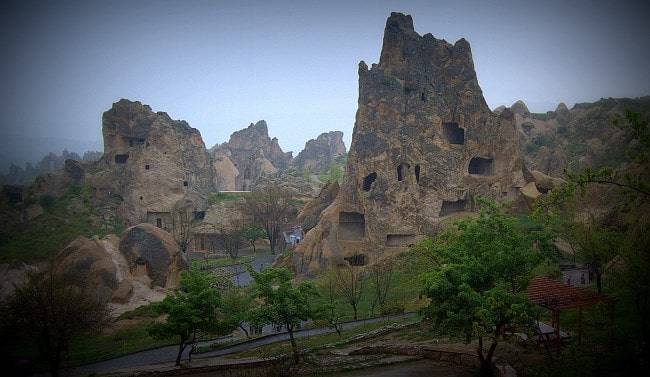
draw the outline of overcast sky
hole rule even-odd
[[[5,134],[101,141],[101,113],[122,97],[141,101],[199,128],[208,147],[225,141],[232,132],[260,119],[266,119],[271,137],[276,136],[285,150],[301,151],[305,141],[331,129],[344,131],[349,146],[357,105],[359,61],[378,62],[385,19],[392,10],[412,14],[417,33],[430,33],[452,43],[463,36],[470,42],[480,84],[490,108],[523,99],[534,112],[553,110],[560,100],[570,105],[606,97],[650,95],[650,22],[649,1],[444,1],[256,1],[3,1],[0,7],[0,91],[0,135]]]

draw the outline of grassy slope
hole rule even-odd
[[[49,258],[65,247],[70,242],[79,236],[91,237],[95,235],[103,236],[109,233],[122,231],[122,227],[118,224],[104,224],[98,225],[96,221],[92,221],[96,213],[90,203],[90,192],[84,188],[73,188],[60,198],[40,201],[48,204],[44,209],[44,213],[28,222],[6,229],[0,229],[0,263],[7,263],[12,261],[35,262]]]

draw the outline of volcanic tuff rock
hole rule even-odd
[[[318,196],[307,203],[299,212],[296,219],[297,223],[301,225],[303,231],[307,232],[317,225],[321,212],[332,203],[338,194],[340,188],[338,182],[330,182],[328,181],[322,188]]]
[[[175,287],[178,283],[180,270],[187,267],[188,263],[171,235],[165,231],[157,227],[147,223],[143,223],[126,230],[120,240],[119,247],[119,251],[125,257],[131,271],[142,269],[152,280],[152,284],[163,287]]]
[[[327,171],[335,158],[345,154],[346,148],[343,139],[343,132],[339,131],[333,131],[320,134],[317,138],[307,141],[304,150],[299,153],[293,161],[294,167],[300,172],[307,170],[311,173],[323,173]]]
[[[100,195],[119,195],[123,201],[121,208],[124,217],[132,224],[138,223],[146,218],[148,212],[169,212],[175,203],[186,198],[193,200],[198,210],[206,207],[206,195],[213,190],[213,175],[209,155],[198,130],[190,127],[185,121],[172,120],[165,112],[154,113],[149,106],[123,99],[103,114],[102,129],[104,140],[104,154],[95,168],[100,171],[93,176],[92,185],[98,190]]]
[[[514,113],[520,140],[520,145],[526,164],[529,168],[551,176],[562,177],[566,168],[576,171],[589,167],[596,169],[603,166],[617,167],[630,161],[624,152],[630,141],[623,130],[613,125],[614,119],[624,117],[625,109],[643,114],[647,117],[650,113],[650,97],[641,97],[634,99],[627,98],[617,99],[602,99],[593,103],[578,103],[570,111],[564,103],[560,103],[554,111],[550,111],[545,114],[527,113]]]
[[[517,142],[513,111],[505,110],[498,116],[492,113],[487,106],[476,78],[469,43],[462,38],[453,45],[430,34],[421,36],[414,31],[411,16],[392,12],[386,24],[380,61],[369,69],[363,61],[359,65],[359,104],[348,160],[348,176],[333,203],[321,213],[319,224],[309,231],[294,253],[293,261],[298,273],[311,273],[330,263],[341,263],[345,257],[360,253],[371,263],[385,254],[401,250],[425,235],[435,234],[441,222],[454,213],[473,209],[476,196],[486,196],[497,199],[513,199],[519,195],[519,189],[526,184]]]
[[[216,177],[215,185],[220,190],[250,190],[251,187],[262,174],[274,173],[280,170],[284,170],[289,167],[292,159],[292,152],[283,152],[278,143],[278,138],[269,138],[267,124],[263,119],[247,128],[233,133],[229,141],[213,148],[212,152]]]
[[[123,291],[128,292],[133,288],[130,280],[123,278],[125,271],[119,271],[119,264],[115,262],[108,251],[105,243],[98,239],[89,239],[81,235],[56,255],[54,267],[56,273],[66,274],[80,285],[90,288],[101,298],[110,302],[115,291]],[[116,248],[118,240],[116,236],[111,235],[104,240]]]

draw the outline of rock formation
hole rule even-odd
[[[117,237],[113,235],[102,240],[96,239],[91,239],[81,236],[73,241],[56,256],[54,266],[55,272],[65,274],[78,283],[93,290],[101,298],[107,301],[112,301],[115,293],[115,301],[122,301],[127,299],[133,287],[131,279],[124,279],[126,271],[120,270],[120,265],[115,259],[115,255],[111,255],[110,249],[115,250],[119,241]]]
[[[271,174],[289,167],[292,159],[292,152],[283,152],[278,143],[278,138],[269,138],[267,124],[263,119],[247,128],[233,133],[228,142],[217,146],[212,150],[216,180],[215,185],[219,190],[250,190],[258,178],[264,174]]]
[[[629,141],[625,136],[625,132],[612,124],[614,119],[623,117],[626,109],[646,115],[650,115],[650,96],[633,99],[602,99],[593,103],[580,103],[569,109],[564,103],[560,103],[555,110],[544,113],[514,112],[516,125],[519,133],[521,151],[529,168],[554,177],[562,177],[566,168],[576,171],[589,167],[598,168],[606,165],[615,167],[627,161],[624,150]],[[522,101],[518,101],[510,109],[525,107]]]
[[[320,134],[316,139],[312,139],[306,142],[304,150],[299,153],[293,161],[293,165],[298,172],[303,172],[305,169],[314,174],[327,172],[330,166],[336,157],[344,155],[346,151],[345,145],[342,139],[344,134],[340,131],[333,131]]]
[[[125,257],[131,271],[136,271],[140,270],[151,278],[152,284],[163,287],[175,287],[178,283],[180,270],[187,267],[187,262],[173,238],[169,233],[157,227],[147,223],[143,223],[126,230],[119,243],[119,251]]]
[[[478,83],[468,42],[462,38],[453,45],[430,34],[421,36],[414,31],[411,16],[393,12],[387,21],[379,64],[373,64],[370,70],[364,62],[359,63],[359,106],[348,158],[347,177],[333,203],[321,214],[319,224],[309,231],[294,253],[293,262],[299,274],[311,274],[329,263],[340,263],[346,257],[356,254],[365,254],[365,260],[371,263],[384,254],[400,250],[412,244],[424,235],[434,234],[442,221],[457,212],[473,210],[476,196],[486,196],[497,199],[512,199],[519,196],[519,189],[526,184],[518,146],[513,111],[505,110],[499,115],[493,114],[487,106]]]
[[[172,120],[165,112],[154,113],[149,106],[123,99],[103,114],[102,129],[104,140],[104,155],[94,168],[100,171],[93,175],[91,184],[97,191],[97,195],[110,196],[118,195],[123,201],[121,207],[122,215],[131,225],[147,219],[149,213],[169,212],[178,201],[187,198],[193,199],[198,210],[205,207],[207,194],[213,190],[213,176],[209,155],[198,130],[190,127],[185,121]]]
[[[317,225],[320,215],[334,200],[338,194],[340,188],[338,182],[327,182],[323,187],[317,197],[307,203],[298,214],[296,218],[297,223],[301,225],[303,231],[306,232],[313,228]]]

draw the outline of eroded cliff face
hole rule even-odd
[[[198,130],[189,126],[185,121],[173,120],[164,112],[154,113],[149,106],[140,103],[122,99],[102,115],[102,129],[104,140],[104,155],[92,170],[98,171],[90,177],[91,186],[105,195],[112,196],[118,195],[123,202],[120,206],[121,215],[132,224],[147,220],[147,214],[171,211],[175,203],[188,199],[192,200],[197,210],[205,207],[207,194],[213,190],[213,176],[210,158]]]
[[[597,169],[604,166],[616,167],[630,162],[625,153],[625,149],[631,141],[625,131],[613,124],[615,119],[623,119],[627,110],[640,113],[647,117],[650,113],[650,97],[637,98],[602,99],[593,103],[580,103],[569,109],[564,103],[560,103],[555,110],[544,113],[531,113],[527,111],[514,111],[526,107],[523,101],[518,101],[510,107],[515,114],[516,125],[519,132],[520,144],[526,165],[532,170],[537,170],[545,174],[562,178],[565,169],[577,171],[587,168]]]
[[[300,172],[306,170],[313,174],[327,172],[336,157],[343,156],[346,152],[346,148],[343,139],[343,132],[339,131],[333,131],[320,134],[316,139],[312,139],[306,142],[304,150],[299,153],[293,161],[293,166]]]
[[[276,138],[269,138],[266,121],[262,120],[242,130],[234,132],[230,137],[229,141],[213,148],[212,153],[214,161],[215,185],[220,190],[249,190],[262,175],[275,173],[286,169],[290,166],[292,159],[292,152],[283,152]]]
[[[523,163],[519,153],[517,132],[512,111],[506,109],[499,115],[493,114],[487,106],[478,83],[468,42],[462,39],[453,44],[435,38],[430,34],[421,36],[414,31],[412,17],[398,13],[392,13],[386,24],[380,62],[370,68],[362,61],[359,66],[359,105],[348,159],[347,178],[333,203],[321,214],[319,222],[306,236],[294,255],[293,261],[299,273],[312,273],[329,263],[339,263],[346,257],[360,252],[369,263],[387,253],[401,251],[425,235],[434,234],[444,220],[461,212],[473,210],[476,196],[485,196],[500,200],[515,199],[525,184]]]

